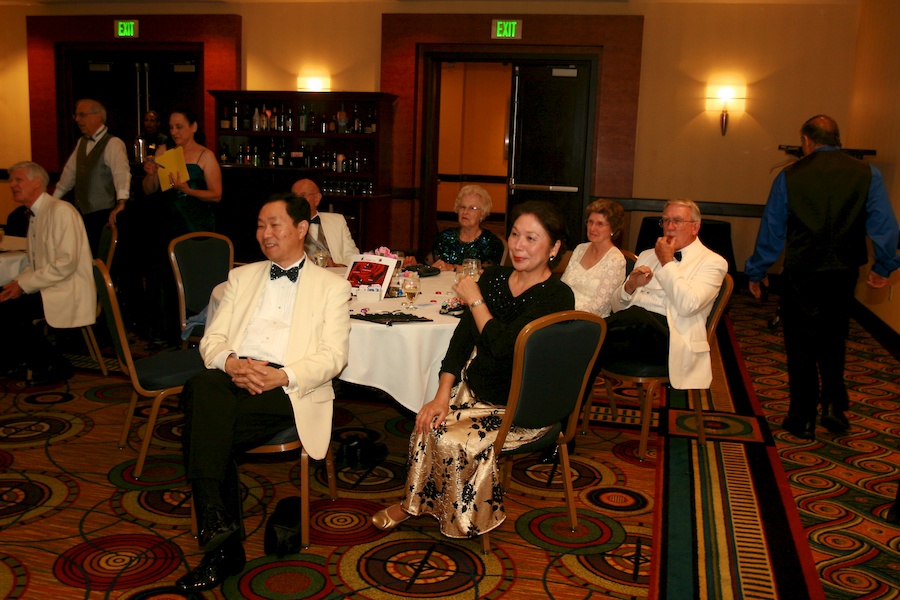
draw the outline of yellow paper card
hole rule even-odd
[[[157,172],[161,191],[165,191],[173,187],[172,181],[176,180],[176,174],[180,177],[180,181],[187,182],[190,178],[184,156],[183,147],[177,146],[176,147],[155,158],[155,163],[161,167]]]

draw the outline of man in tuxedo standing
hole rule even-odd
[[[77,102],[73,116],[83,136],[67,161],[53,194],[57,198],[63,198],[69,191],[74,189],[74,203],[83,217],[92,252],[96,256],[103,227],[108,222],[115,225],[118,213],[123,210],[130,195],[131,173],[125,144],[120,138],[111,135],[106,125],[107,113],[105,107],[95,100],[84,99]]]
[[[334,390],[331,381],[346,366],[349,343],[349,282],[317,266],[305,257],[304,246],[310,215],[309,203],[291,193],[272,196],[259,211],[256,237],[267,260],[235,268],[229,275],[223,296],[200,344],[200,352],[208,370],[190,379],[184,391],[185,428],[183,434],[184,455],[199,525],[198,539],[206,552],[199,565],[175,583],[181,590],[192,592],[214,589],[230,576],[241,572],[246,560],[241,541],[240,491],[235,457],[264,443],[288,427],[295,426],[306,451],[314,459],[325,458],[331,437]]]
[[[307,200],[311,210],[310,233],[307,237],[305,249],[308,256],[312,257],[318,251],[327,252],[329,256],[327,267],[345,266],[351,263],[354,256],[360,252],[350,233],[345,217],[338,213],[320,213],[317,209],[322,197],[320,190],[314,182],[308,179],[296,181],[292,187],[292,192],[296,195]]]

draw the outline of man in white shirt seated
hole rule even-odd
[[[199,346],[207,370],[189,381],[182,395],[185,413],[183,443],[187,477],[191,484],[199,525],[198,538],[206,553],[198,566],[175,583],[181,590],[197,592],[215,588],[230,576],[241,572],[246,560],[241,541],[240,489],[235,458],[244,452],[262,444],[289,427],[295,426],[306,451],[313,460],[325,458],[331,437],[334,390],[331,382],[347,364],[350,325],[348,302],[351,287],[344,278],[316,266],[304,253],[304,242],[309,226],[309,203],[289,193],[271,197],[260,209],[256,238],[268,260],[239,267],[230,272],[221,301]]]
[[[72,375],[72,366],[32,322],[41,316],[53,328],[74,328],[93,324],[96,318],[97,298],[92,269],[92,260],[84,225],[76,209],[69,203],[55,198],[46,193],[49,177],[45,169],[36,163],[27,161],[14,164],[9,170],[10,188],[15,202],[26,207],[29,220],[26,251],[29,263],[19,275],[0,290],[0,321],[4,327],[4,343],[0,345],[0,367],[6,376],[22,376],[26,367],[32,370],[32,385],[52,384],[69,379]]]
[[[657,241],[655,247],[641,253],[630,275],[611,297],[613,314],[607,319],[608,333],[601,350],[600,366],[606,367],[610,362],[667,365],[670,383],[674,389],[707,389],[712,381],[711,358],[706,329],[706,323],[727,271],[727,263],[724,258],[705,247],[698,238],[701,222],[700,210],[692,200],[675,198],[666,204],[660,223],[663,235]]]
[[[305,249],[308,256],[312,258],[316,252],[326,252],[329,256],[326,267],[347,266],[354,256],[360,252],[350,233],[345,217],[338,213],[322,213],[317,210],[318,206],[322,199],[322,195],[317,185],[308,178],[296,181],[291,191],[296,195],[307,200],[311,209],[310,233],[307,237]]]

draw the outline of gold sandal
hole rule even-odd
[[[391,517],[388,512],[388,508],[380,510],[371,517],[372,523],[376,528],[387,531],[392,530],[398,526],[401,523],[409,519],[412,515],[407,514],[403,519],[396,520]]]

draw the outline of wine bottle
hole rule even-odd
[[[286,114],[284,124],[284,132],[293,132],[294,125],[292,109],[293,108],[289,107]]]
[[[269,111],[266,110],[266,106],[264,103],[261,112],[260,110],[259,125],[259,131],[269,131],[269,118],[268,120]]]
[[[252,131],[260,131],[261,123],[261,117],[258,108],[255,108],[252,119]]]

